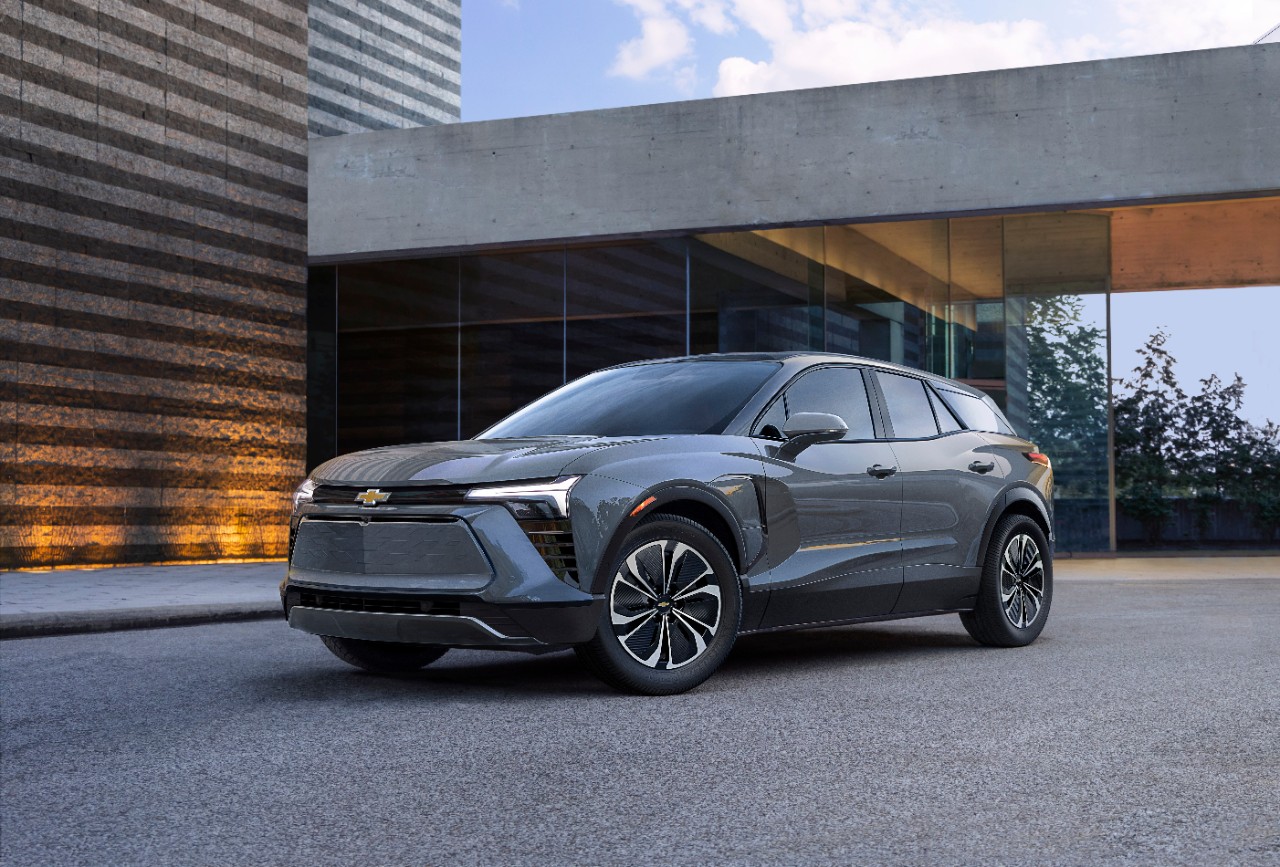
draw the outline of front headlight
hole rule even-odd
[[[303,505],[311,502],[313,498],[315,488],[315,484],[311,479],[307,479],[298,486],[292,496],[292,507],[295,512]]]
[[[571,490],[581,477],[577,476],[559,477],[553,481],[543,481],[496,485],[473,488],[466,493],[465,499],[469,501],[500,502],[508,506],[517,518],[530,519],[566,518],[569,514],[568,496]]]

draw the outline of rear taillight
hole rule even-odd
[[[1051,468],[1051,462],[1049,457],[1045,454],[1037,452],[1028,452],[1024,455],[1032,462],[1041,465],[1047,468]]]

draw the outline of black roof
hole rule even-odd
[[[983,392],[971,386],[937,374],[903,365],[882,360],[847,354],[808,350],[794,350],[790,351],[715,353],[692,355],[639,361],[616,366],[622,367],[682,361],[688,362],[705,361],[772,361],[785,363],[790,362],[798,367],[825,362],[846,362],[908,374],[945,384],[950,388],[981,396]]]

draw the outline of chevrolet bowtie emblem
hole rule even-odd
[[[369,489],[355,496],[355,500],[365,507],[374,507],[390,498],[391,494],[382,492],[378,489]]]

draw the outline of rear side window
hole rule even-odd
[[[940,427],[943,434],[955,432],[962,430],[962,426],[951,411],[932,388],[927,388],[928,393],[931,404]]]
[[[944,398],[949,406],[954,410],[966,427],[972,430],[992,432],[1012,435],[1014,432],[989,397],[980,398],[972,395],[947,390],[944,394]]]
[[[885,398],[895,438],[914,439],[937,436],[939,431],[924,383],[920,379],[877,371],[876,375]]]
[[[805,374],[788,389],[785,396],[788,417],[801,412],[813,412],[830,413],[840,416],[850,428],[844,440],[865,440],[874,438],[874,431],[866,389],[861,372],[853,368],[832,367],[815,370]]]

